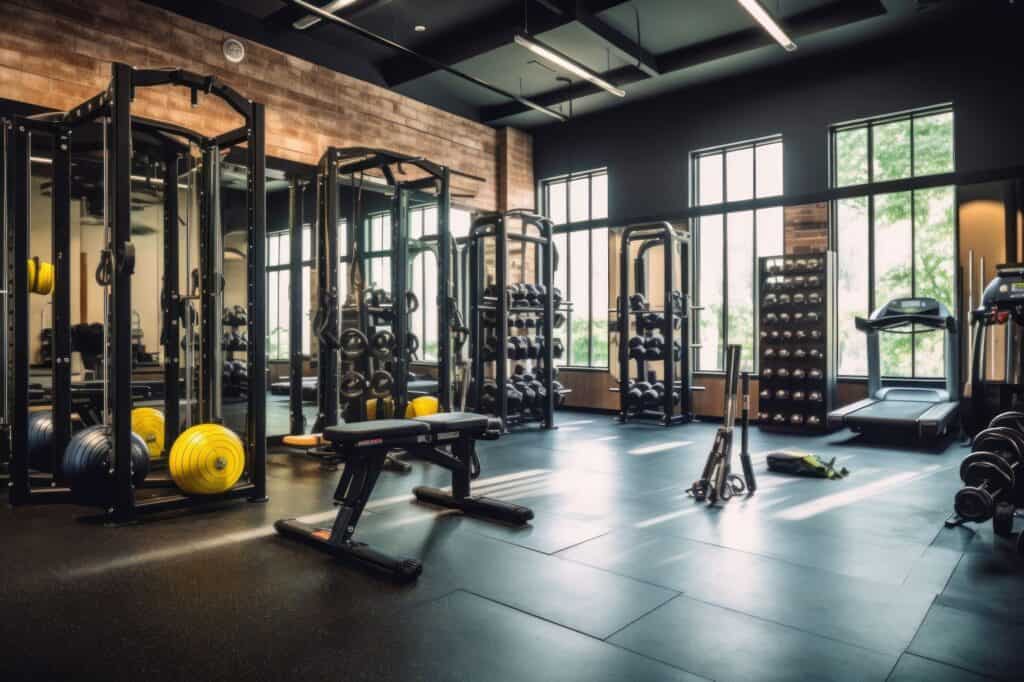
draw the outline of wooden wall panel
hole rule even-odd
[[[268,155],[313,165],[327,146],[371,146],[424,157],[487,180],[482,183],[457,176],[452,182],[457,193],[474,195],[458,202],[484,211],[507,207],[506,200],[533,207],[532,137],[520,131],[495,129],[412,100],[391,91],[245,40],[247,58],[237,66],[224,60],[221,44],[230,34],[135,0],[10,0],[0,4],[0,92],[5,98],[63,111],[98,93],[108,83],[111,61],[121,61],[137,67],[178,67],[219,77],[250,98],[266,103]],[[138,115],[179,124],[209,134],[237,127],[240,119],[223,105],[211,100],[194,110],[189,105],[187,92],[179,88],[158,88],[140,92],[134,109]]]

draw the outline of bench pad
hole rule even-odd
[[[470,434],[482,434],[488,430],[490,419],[485,415],[466,412],[450,412],[448,413],[440,413],[416,418],[415,421],[429,425],[431,433],[436,433],[448,431],[455,431]]]
[[[343,424],[326,428],[323,434],[324,439],[332,443],[352,443],[373,438],[394,439],[426,434],[430,433],[430,426],[419,421],[399,419],[385,419]]]

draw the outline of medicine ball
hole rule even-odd
[[[73,498],[81,504],[96,506],[108,506],[114,495],[114,476],[110,472],[113,457],[112,442],[109,426],[98,425],[83,429],[72,438],[65,452],[63,464],[65,476],[69,481]],[[131,452],[132,483],[138,487],[148,475],[150,459],[145,441],[133,432]]]

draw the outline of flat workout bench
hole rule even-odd
[[[478,439],[494,439],[501,431],[500,421],[472,413],[439,413],[415,419],[391,419],[345,424],[326,429],[323,435],[338,460],[346,464],[333,497],[340,508],[331,529],[320,528],[291,519],[278,520],[274,528],[281,534],[304,542],[333,555],[354,560],[361,565],[383,572],[400,581],[414,581],[422,571],[422,564],[418,560],[392,557],[351,539],[357,524],[382,469],[389,451],[400,448],[452,471],[451,493],[437,488],[421,486],[412,491],[418,500],[434,505],[457,509],[467,514],[514,525],[525,524],[534,517],[532,509],[489,498],[471,496],[470,480],[480,472],[474,444]]]

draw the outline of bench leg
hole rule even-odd
[[[456,440],[452,445],[453,455],[461,462],[461,466],[452,470],[452,493],[434,487],[422,486],[416,487],[413,492],[419,501],[438,506],[460,510],[468,515],[481,517],[513,525],[524,525],[535,517],[530,508],[484,497],[473,497],[471,493],[471,464],[475,455],[475,442],[470,438]]]
[[[363,454],[346,453],[346,465],[334,495],[335,500],[339,506],[338,512],[330,529],[321,528],[292,519],[278,520],[274,528],[283,536],[298,540],[337,557],[350,560],[365,567],[386,573],[397,581],[404,582],[415,580],[422,573],[422,563],[412,559],[393,557],[373,549],[364,543],[354,542],[352,538],[357,524],[383,467],[387,451],[382,450]]]

